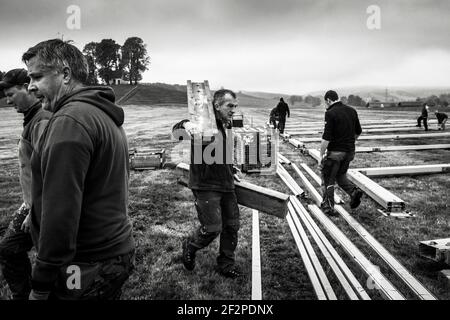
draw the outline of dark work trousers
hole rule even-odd
[[[421,123],[423,119],[423,121],[424,127],[427,132],[428,130],[428,128],[427,117],[419,116],[417,120],[419,128],[420,126],[421,128]]]
[[[278,128],[279,128],[280,133],[284,133],[285,125],[286,121],[286,117],[280,117]]]
[[[73,262],[68,266],[61,268],[57,279],[55,288],[51,293],[49,299],[52,300],[119,300],[122,293],[122,287],[131,274],[135,267],[135,252],[134,250],[129,253],[117,256],[103,261],[91,262]],[[77,282],[73,280],[74,275],[73,266],[79,267],[80,273],[80,282],[78,287],[74,286]],[[70,288],[68,283],[73,285]]]
[[[31,290],[31,264],[28,255],[28,253],[33,246],[31,235],[20,230],[21,225],[26,215],[22,217],[19,211],[16,211],[10,224],[4,236],[0,242],[0,265],[2,268],[3,275],[12,293],[12,298],[15,300],[28,300],[28,297]]]
[[[334,189],[335,181],[347,194],[351,195],[355,189],[355,185],[349,181],[346,175],[350,162],[354,159],[355,153],[353,152],[329,151],[322,162],[323,196],[323,201],[321,205],[322,209],[334,209]]]
[[[220,240],[219,255],[217,259],[218,266],[221,271],[226,272],[234,266],[235,261],[235,257],[234,253],[238,242],[238,231],[240,226],[239,215],[239,209],[235,192],[227,192],[205,191],[193,190],[198,218],[200,222],[200,226],[193,235],[190,236],[188,244],[192,249],[197,250],[201,249],[207,246],[220,234]]]
[[[272,118],[271,117],[269,121],[270,123],[270,124],[274,126],[274,129],[277,129],[278,128],[277,121],[276,119]]]

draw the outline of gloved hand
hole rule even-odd
[[[29,300],[48,300],[50,293],[50,292],[45,291],[41,291],[31,290],[30,294],[29,295]]]
[[[189,121],[189,122],[184,123],[184,125],[183,125],[186,131],[192,136],[194,136],[200,133],[200,131],[198,127],[196,125]]]
[[[30,207],[27,203],[23,203],[19,209],[14,213],[13,218],[11,224],[12,227],[15,232],[19,232],[22,228],[23,223],[30,211]]]

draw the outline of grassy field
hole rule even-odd
[[[251,210],[241,207],[241,227],[236,255],[238,264],[247,275],[240,280],[226,280],[215,273],[215,261],[218,250],[217,240],[208,248],[199,252],[196,269],[191,272],[185,270],[181,262],[181,242],[198,224],[190,190],[178,185],[176,172],[166,169],[154,171],[131,172],[129,213],[134,229],[134,236],[137,246],[137,267],[124,289],[123,299],[251,299]],[[399,220],[383,217],[375,210],[380,207],[366,196],[361,206],[351,214],[439,299],[450,299],[450,292],[437,281],[437,272],[442,266],[424,260],[418,254],[417,245],[420,240],[450,237],[450,212],[448,203],[450,186],[450,174],[379,179],[375,180],[403,199],[417,217],[411,219]],[[260,222],[263,299],[316,299],[315,294],[286,221],[263,213]],[[174,162],[180,158],[179,152],[169,152],[181,148],[170,136],[171,125],[187,117],[187,106],[159,104],[155,106],[135,105],[125,106],[126,121],[124,126],[128,136],[130,148],[153,147],[165,147]],[[19,186],[16,154],[17,150],[17,138],[20,133],[21,119],[12,108],[0,109],[0,234],[8,222],[12,213],[20,204],[21,195]],[[419,151],[358,154],[351,166],[362,167],[448,162],[450,151],[445,150]],[[406,297],[413,299],[413,295],[389,268],[341,218],[332,219],[342,230]],[[256,99],[245,97],[239,109],[257,125],[267,121],[270,110],[277,101],[266,99]],[[323,119],[323,109],[295,106],[289,122]],[[289,192],[277,176],[245,176],[248,181],[284,192]],[[402,118],[408,117],[415,122],[416,112],[372,112],[360,110],[362,116],[373,119]],[[285,144],[280,144],[281,152],[295,162],[308,164],[317,172],[315,161]],[[336,246],[338,251],[362,284],[366,284],[367,279],[357,265]],[[345,294],[323,258],[319,257],[339,298],[346,299]],[[399,144],[407,144],[406,141],[365,141],[359,145],[369,146]],[[431,138],[426,141],[413,140],[407,143],[434,144],[446,141]],[[0,280],[0,299],[8,296],[8,290],[4,281]],[[375,290],[367,290],[372,299],[381,299],[380,294]],[[301,199],[304,204],[310,203],[311,199]],[[305,113],[308,117],[297,118]]]

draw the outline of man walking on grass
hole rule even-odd
[[[331,90],[326,92],[324,98],[327,108],[325,115],[325,125],[320,150],[319,168],[321,168],[323,184],[323,199],[321,208],[325,214],[332,215],[336,215],[334,208],[334,189],[335,181],[351,197],[350,206],[353,209],[358,207],[361,201],[362,191],[349,181],[346,175],[350,162],[354,159],[355,153],[355,141],[362,132],[357,112],[351,107],[343,104],[339,99],[338,94]]]
[[[36,262],[32,272],[32,289],[29,299],[42,300],[51,298],[72,300],[81,299],[95,300],[120,298],[122,286],[134,268],[134,245],[131,226],[127,216],[129,168],[127,139],[123,129],[124,111],[114,103],[115,95],[111,88],[100,86],[85,86],[89,69],[82,52],[68,42],[56,39],[41,42],[24,53],[22,59],[27,65],[30,82],[29,89],[41,100],[44,109],[53,113],[39,144],[38,151],[33,153],[31,164],[33,177],[32,186],[31,232],[37,251]]]
[[[33,246],[32,240],[29,231],[30,216],[29,212],[32,204],[31,193],[31,156],[33,151],[37,149],[39,140],[51,115],[48,111],[44,111],[39,100],[32,94],[28,90],[29,78],[25,69],[13,69],[6,73],[3,79],[0,83],[0,88],[4,93],[7,99],[7,104],[14,107],[18,113],[22,113],[24,116],[23,128],[18,148],[19,170],[19,180],[22,191],[23,202],[20,208],[13,214],[11,222],[3,238],[0,242],[0,264],[5,279],[8,284],[14,300],[27,300],[31,289],[31,264],[27,254]]]
[[[212,142],[207,142],[200,139],[192,139],[191,148],[191,158],[189,178],[189,187],[195,196],[195,205],[200,223],[200,227],[195,231],[184,241],[182,246],[183,254],[182,259],[186,269],[193,270],[195,266],[195,259],[197,251],[208,246],[214,239],[220,235],[219,255],[217,258],[218,272],[222,275],[229,278],[236,278],[242,276],[241,271],[235,265],[235,252],[238,242],[238,232],[240,225],[239,209],[235,192],[234,179],[238,179],[235,175],[235,170],[232,164],[227,161],[227,152],[232,152],[227,148],[226,129],[230,128],[232,117],[238,104],[235,93],[230,90],[222,89],[215,92],[213,99],[213,104],[217,127],[219,131]],[[207,164],[204,158],[204,151],[211,143],[222,144],[223,148],[223,157],[211,164]],[[174,136],[181,138],[186,130],[192,138],[198,131],[197,127],[188,120],[184,120],[173,126]],[[196,148],[196,143],[202,143],[201,148]],[[196,156],[195,152],[203,152]],[[200,163],[195,161],[200,158]]]

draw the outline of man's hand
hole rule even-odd
[[[201,133],[198,127],[198,126],[189,121],[185,123],[183,125],[186,131],[187,132],[188,132],[191,137]]]
[[[31,290],[30,294],[29,295],[29,300],[48,300],[50,293],[51,292],[41,291]]]
[[[326,158],[326,154],[322,154],[324,155],[320,155],[318,162],[318,169],[321,170],[323,169],[323,165]]]
[[[21,230],[26,233],[29,233],[30,231],[31,219],[31,215],[29,212],[28,214],[25,218],[21,226]]]
[[[236,181],[239,182],[241,181],[241,177],[240,177],[242,174],[241,170],[238,168],[234,166],[235,167],[233,167],[236,172],[235,172],[233,176]]]

